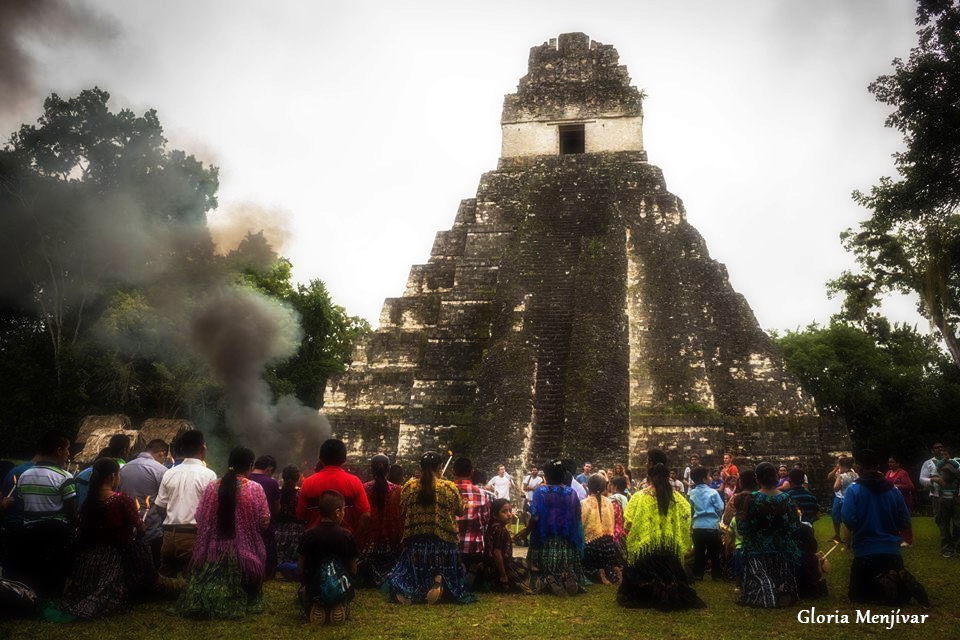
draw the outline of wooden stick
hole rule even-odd
[[[836,548],[840,546],[840,543],[835,543],[834,546],[823,555],[823,559],[830,555]]]

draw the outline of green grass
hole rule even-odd
[[[459,640],[497,638],[659,638],[700,640],[793,638],[868,638],[887,631],[879,624],[826,625],[800,624],[796,616],[800,609],[815,605],[819,613],[848,613],[854,620],[856,608],[845,598],[851,553],[838,550],[831,554],[830,597],[782,610],[753,610],[736,605],[732,584],[703,581],[695,588],[708,605],[708,609],[673,613],[622,609],[615,604],[615,587],[591,585],[585,595],[570,599],[542,596],[523,597],[480,594],[480,603],[464,606],[451,605],[402,607],[388,604],[379,592],[361,591],[352,606],[353,620],[348,627],[313,629],[304,623],[294,603],[295,584],[272,582],[265,587],[266,613],[239,621],[203,622],[183,620],[169,612],[170,603],[140,604],[127,614],[66,626],[32,620],[0,623],[0,638],[67,638],[71,640],[105,640],[116,638],[159,639],[247,640],[321,637],[326,638],[455,638]],[[934,606],[926,611],[911,606],[910,612],[931,614],[925,624],[896,626],[890,633],[898,639],[956,637],[960,622],[957,600],[960,589],[960,558],[944,559],[939,556],[936,529],[930,518],[915,518],[916,545],[903,553],[908,567],[928,589]],[[817,524],[818,538],[825,542],[832,534],[828,517]],[[873,606],[873,612],[890,613]]]

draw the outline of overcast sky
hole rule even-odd
[[[30,60],[34,94],[0,115],[5,130],[39,115],[43,95],[53,90],[68,95],[95,84],[111,92],[115,107],[156,108],[171,143],[221,167],[220,209],[213,220],[242,212],[275,236],[288,232],[282,252],[293,260],[298,280],[324,279],[338,304],[376,324],[384,297],[401,296],[411,265],[426,262],[435,232],[451,227],[460,198],[474,197],[481,173],[497,167],[503,95],[514,91],[526,68],[529,49],[562,32],[577,31],[616,47],[636,86],[646,91],[644,137],[650,162],[662,168],[669,189],[684,201],[690,222],[704,235],[712,257],[727,265],[734,288],[746,296],[764,329],[787,329],[827,320],[839,305],[826,299],[824,283],[854,263],[839,243],[838,234],[864,216],[849,194],[893,173],[891,157],[901,136],[882,126],[888,110],[875,102],[865,87],[915,44],[914,3],[907,0],[520,1],[485,0],[460,9],[452,2],[184,0],[62,1],[76,10],[89,9],[104,27],[76,37],[28,24],[15,36]],[[909,300],[896,300],[886,308],[892,319],[920,322]]]

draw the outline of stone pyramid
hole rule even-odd
[[[482,176],[475,198],[462,201],[451,229],[437,234],[428,262],[412,267],[403,296],[385,300],[378,329],[357,348],[350,370],[329,382],[323,410],[354,456],[366,457],[382,451],[409,461],[425,449],[450,450],[489,468],[500,462],[520,467],[554,458],[637,465],[648,446],[662,446],[682,458],[696,450],[711,464],[727,449],[739,459],[805,460],[812,470],[826,465],[828,457],[849,447],[843,427],[817,417],[812,399],[786,370],[781,354],[760,327],[746,300],[731,287],[725,267],[711,259],[702,236],[687,221],[681,200],[668,192],[660,169],[648,163],[642,140],[642,95],[633,85],[614,48],[573,32],[531,49],[528,73],[504,103],[502,153],[497,169]]]

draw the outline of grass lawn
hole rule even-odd
[[[895,638],[948,638],[960,635],[960,610],[956,604],[960,589],[960,558],[942,559],[939,554],[936,528],[931,518],[915,518],[915,546],[904,550],[907,566],[927,588],[934,606],[926,611],[914,606],[904,612],[930,614],[925,624],[895,626],[890,632],[879,624],[855,624],[856,608],[845,598],[851,553],[838,550],[831,554],[830,597],[782,610],[753,610],[736,605],[732,583],[698,582],[697,591],[708,604],[708,609],[674,613],[622,609],[615,604],[615,586],[590,585],[588,593],[568,600],[544,595],[524,597],[481,594],[479,603],[465,606],[450,605],[401,607],[387,603],[380,593],[361,590],[352,606],[353,620],[346,628],[312,628],[304,623],[294,602],[295,584],[272,582],[265,587],[266,613],[239,621],[215,622],[184,620],[171,613],[168,601],[138,605],[129,613],[90,622],[60,625],[35,621],[0,622],[0,638],[65,638],[71,640],[106,640],[114,638],[163,639],[199,638],[205,640],[329,637],[334,638],[478,638],[655,638],[709,640],[756,638],[865,638],[886,633]],[[798,610],[815,606],[818,613],[848,613],[851,624],[800,624],[797,619]],[[818,539],[825,542],[833,534],[828,517],[817,523]],[[874,613],[891,613],[887,610],[872,608]]]

